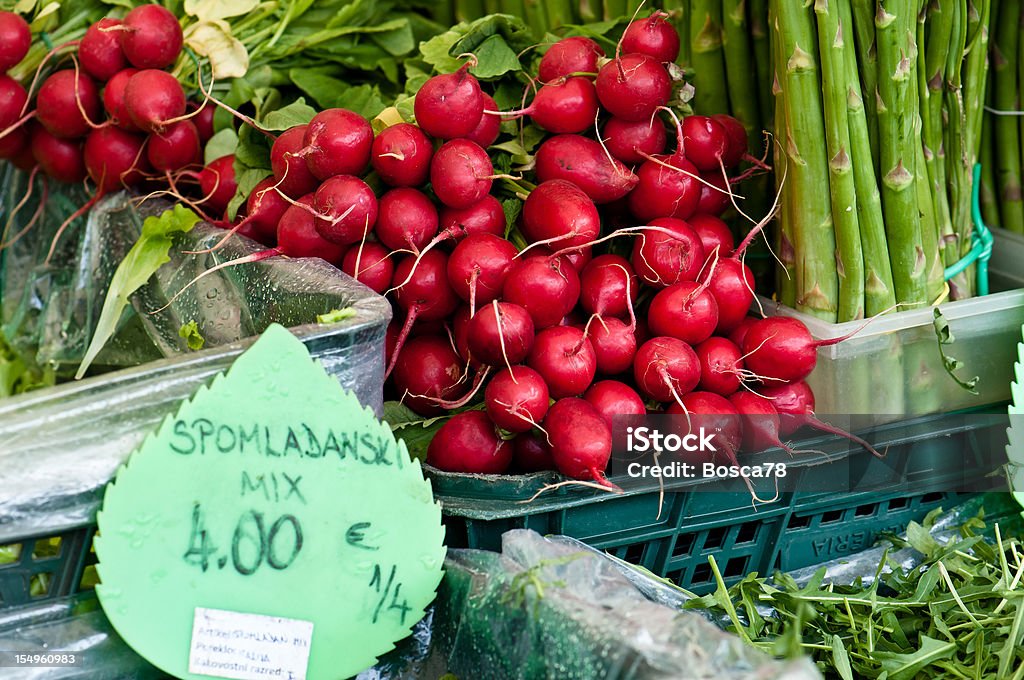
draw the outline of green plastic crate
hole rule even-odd
[[[442,503],[449,547],[499,549],[503,532],[520,528],[570,536],[669,578],[685,588],[702,594],[715,588],[707,557],[713,554],[729,584],[754,571],[762,574],[812,565],[869,547],[885,532],[896,533],[937,507],[949,508],[982,491],[1005,489],[1005,475],[999,473],[1007,423],[1005,416],[952,416],[927,417],[877,427],[866,436],[886,453],[884,462],[828,436],[799,441],[793,448],[819,451],[794,460],[778,450],[765,455],[788,461],[795,482],[774,502],[755,505],[742,481],[715,482],[717,492],[692,490],[703,481],[688,480],[665,486],[660,512],[658,486],[630,489],[620,495],[575,487],[556,489],[526,503],[540,488],[559,478],[545,474],[510,477],[461,475],[431,471],[436,496]],[[822,483],[839,475],[857,477],[856,488],[843,494]]]

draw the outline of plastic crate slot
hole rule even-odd
[[[30,583],[30,596],[34,599],[46,597],[49,593],[54,584],[54,572],[41,572],[33,576]]]
[[[677,536],[671,555],[674,558],[690,555],[694,545],[696,536],[694,533],[688,533]]]
[[[63,539],[59,536],[46,538],[39,538],[34,541],[31,557],[33,561],[38,561],[50,559],[61,556]]]
[[[709,563],[704,562],[696,566],[693,572],[692,583],[697,584],[702,584],[711,582],[713,579],[713,572]]]
[[[820,524],[827,524],[840,521],[843,517],[844,512],[841,510],[832,510],[825,512],[821,515]]]
[[[0,569],[13,564],[17,564],[20,560],[23,548],[21,543],[0,545]]]
[[[756,540],[759,528],[762,524],[759,522],[748,522],[741,525],[738,529],[734,543],[736,544],[751,543]]]
[[[740,556],[729,559],[722,573],[724,578],[732,578],[745,576],[747,571],[747,566],[749,562],[749,556]]]
[[[907,497],[900,497],[889,500],[888,505],[888,509],[893,510],[902,509],[907,507],[910,503],[911,499]]]
[[[95,590],[95,585],[99,582],[99,578],[95,564],[88,564],[83,570],[82,576],[78,586],[78,592]]]
[[[856,517],[865,517],[874,515],[877,510],[879,506],[876,504],[866,504],[857,507],[854,513]]]
[[[645,543],[637,543],[626,546],[620,557],[629,562],[639,564],[643,557],[645,547]]]
[[[684,582],[684,576],[685,570],[674,570],[676,571],[667,572],[665,576],[667,578],[678,585],[682,585]]]
[[[719,549],[723,547],[728,530],[728,527],[718,527],[707,530],[703,544],[703,548],[706,550],[712,550]]]
[[[941,492],[931,492],[924,495],[920,498],[920,503],[924,504],[928,504],[943,500],[946,495]]]
[[[810,524],[811,520],[810,516],[792,515],[789,519],[787,526],[788,529],[802,529],[807,528]]]

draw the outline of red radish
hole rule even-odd
[[[538,372],[526,366],[513,366],[496,374],[488,384],[484,396],[487,414],[498,427],[509,432],[519,433],[524,432],[538,425],[549,411],[549,394],[547,386]]]
[[[595,351],[598,372],[607,375],[617,375],[628,370],[633,364],[637,348],[637,340],[635,334],[629,325],[616,318],[604,318],[591,323],[589,332],[589,336]]]
[[[597,368],[595,351],[591,342],[580,329],[568,326],[554,326],[543,330],[537,334],[527,362],[530,367],[538,371],[548,385],[551,396],[556,399],[582,394],[593,381]]]
[[[470,350],[468,338],[469,334],[469,323],[471,319],[471,311],[467,304],[458,307],[451,319],[450,328],[453,341],[456,350],[462,359],[475,369],[481,368],[482,364],[474,359]]]
[[[701,370],[700,389],[727,397],[740,389],[741,384],[740,373],[745,368],[740,348],[726,338],[718,337],[711,337],[694,348],[700,362]]]
[[[374,135],[369,122],[363,116],[343,108],[334,108],[322,111],[314,116],[306,128],[303,142],[306,150],[305,161],[311,173],[320,180],[339,175],[360,175],[369,164]]]
[[[501,366],[520,363],[527,357],[534,342],[534,326],[529,314],[521,306],[505,302],[495,302],[478,310],[470,320],[468,328],[468,346],[473,358],[486,365]]]
[[[728,334],[728,338],[738,347],[742,348],[744,343],[744,339],[750,326],[757,318],[748,316],[743,318],[737,326]]]
[[[505,279],[502,294],[504,300],[523,306],[529,313],[537,330],[556,325],[575,307],[580,296],[580,283],[579,276],[573,268],[562,258],[542,256],[529,257],[517,260],[508,273]]]
[[[684,118],[682,122],[682,140],[686,158],[700,170],[710,172],[720,168],[726,153],[729,143],[729,137],[724,127],[718,121],[706,116],[692,115]]]
[[[141,69],[163,69],[173,64],[180,54],[183,43],[183,32],[176,18],[170,11],[159,5],[149,4],[136,7],[129,12],[123,20],[124,30],[120,31],[121,46],[128,61],[134,66]]]
[[[541,183],[553,180],[565,180],[573,183],[597,204],[605,204],[624,197],[636,186],[638,179],[627,167],[617,160],[611,159],[598,142],[579,135],[558,135],[545,141],[538,149],[535,158],[537,176]]]
[[[531,191],[523,206],[522,219],[522,233],[529,241],[551,243],[560,248],[585,245],[597,238],[600,230],[600,218],[596,207],[591,199],[573,183],[557,179],[543,182]]]
[[[442,471],[481,474],[501,474],[508,468],[512,458],[512,443],[499,438],[487,414],[481,411],[467,411],[455,415],[438,430],[428,448],[426,463]]]
[[[424,248],[438,232],[439,220],[437,210],[431,200],[424,193],[412,188],[400,187],[388,191],[380,198],[375,230],[377,237],[384,245],[393,250],[408,249],[418,251]]]
[[[698,173],[697,168],[684,157],[678,154],[654,160],[648,160],[642,164],[637,172],[638,180],[636,187],[629,195],[629,208],[637,219],[647,222],[659,217],[671,217],[685,220],[695,212],[700,199],[702,185],[695,177]]]
[[[608,254],[596,257],[584,268],[580,277],[581,286],[580,303],[586,312],[597,315],[606,320],[610,317],[621,318],[632,318],[630,311],[639,294],[640,285],[633,268],[627,260],[617,255]]]
[[[217,106],[207,103],[191,101],[187,105],[187,109],[190,114],[199,111],[190,119],[196,127],[199,133],[203,145],[215,134],[214,125],[214,117]]]
[[[167,72],[148,68],[135,73],[127,82],[124,92],[124,105],[132,122],[144,132],[161,132],[168,122],[185,114],[186,100],[182,87],[174,76]]]
[[[652,13],[648,18],[634,21],[628,25],[622,37],[620,44],[621,51],[625,53],[637,53],[647,55],[660,62],[675,62],[679,55],[680,47],[680,40],[679,33],[667,20],[670,15],[660,10]]]
[[[446,143],[434,154],[430,167],[430,179],[432,187],[439,200],[447,206],[455,208],[466,208],[482,200],[490,191],[492,183],[493,167],[487,152],[475,143],[464,139],[456,139]]]
[[[39,166],[38,165],[33,154],[31,139],[33,126],[31,126],[23,132],[19,130],[17,136],[21,137],[23,142],[21,150],[17,152],[9,159],[13,166],[24,171],[30,171]]]
[[[309,170],[304,158],[300,154],[304,146],[304,139],[307,126],[301,125],[289,129],[279,135],[272,146],[270,154],[271,164],[275,178],[279,181],[279,189],[289,197],[296,198],[316,190],[319,184],[318,180]]]
[[[548,470],[553,470],[555,466],[550,447],[542,435],[539,436],[531,432],[524,432],[515,437],[513,441],[513,467],[518,471],[526,473],[537,472]]]
[[[399,352],[392,375],[401,402],[420,415],[429,416],[443,413],[443,408],[436,402],[457,398],[466,392],[462,361],[446,338],[428,335],[410,339]]]
[[[96,184],[100,193],[104,194],[125,187],[130,187],[142,181],[142,171],[146,169],[144,156],[142,151],[145,140],[141,135],[133,134],[112,126],[95,129],[88,136],[84,146],[83,157],[88,174]]]
[[[199,183],[204,199],[203,205],[207,206],[218,216],[223,214],[237,191],[237,186],[234,168],[235,155],[226,155],[214,160],[202,169],[199,174]]]
[[[711,392],[695,391],[684,396],[681,403],[671,403],[664,413],[671,415],[686,415],[690,432],[698,432],[702,426],[706,432],[713,432],[715,436],[713,444],[728,462],[735,462],[737,453],[742,445],[743,437],[743,422],[735,406],[727,398]]]
[[[447,276],[447,256],[439,251],[431,251],[422,255],[417,264],[414,256],[405,257],[396,265],[393,283],[400,283],[409,279],[405,285],[397,289],[395,298],[400,307],[406,310],[416,309],[416,313],[422,321],[438,320],[446,318],[458,307],[459,299],[449,284]],[[412,271],[414,263],[417,267]]]
[[[655,287],[664,288],[683,281],[692,281],[696,279],[705,260],[705,255],[702,243],[696,232],[684,221],[672,218],[658,218],[650,221],[650,225],[670,231],[673,235],[660,231],[646,231],[635,238],[631,261],[634,270],[643,282]]]
[[[378,243],[370,241],[353,245],[345,254],[341,264],[341,270],[378,293],[383,294],[390,286],[394,276],[394,265],[390,257],[390,251]]]
[[[596,77],[599,59],[605,56],[604,50],[594,41],[585,37],[576,36],[563,39],[553,43],[541,58],[538,69],[538,77],[540,81],[546,83],[562,77],[578,74],[594,74],[590,77]]]
[[[780,435],[786,437],[790,436],[806,424],[806,417],[813,417],[815,402],[812,390],[805,381],[801,380],[792,383],[763,385],[758,391],[773,404],[780,416]]]
[[[703,214],[720,215],[730,207],[731,203],[728,192],[729,188],[721,173],[701,173],[702,180],[718,188],[712,188],[702,182],[700,186],[701,192],[696,211]]]
[[[532,103],[526,108],[518,111],[502,112],[503,117],[516,117],[528,115],[535,124],[546,131],[558,134],[571,134],[584,132],[593,126],[599,107],[596,91],[593,82],[585,77],[563,77],[543,85],[537,92]]]
[[[735,117],[725,114],[715,114],[710,117],[722,126],[727,136],[727,147],[722,158],[724,166],[728,169],[737,166],[747,152],[748,137],[745,128]]]
[[[325,239],[342,245],[346,245],[362,241],[374,229],[378,216],[378,201],[372,190],[362,179],[349,175],[336,175],[323,182],[315,192],[314,206],[319,215],[315,222],[318,233]]]
[[[147,145],[146,152],[147,158],[154,169],[161,171],[173,171],[199,162],[201,153],[201,143],[198,130],[190,120],[182,120],[165,127],[163,132],[150,135]]]
[[[417,126],[405,122],[387,128],[380,132],[373,141],[371,149],[371,164],[383,181],[393,186],[418,186],[424,184],[428,179],[433,151],[433,147],[427,135]]]
[[[247,220],[261,237],[265,238],[276,235],[277,224],[290,205],[273,187],[276,182],[273,177],[269,177],[257,184],[247,199]]]
[[[708,290],[718,303],[719,317],[716,333],[728,334],[740,324],[749,312],[754,299],[754,288],[755,282],[753,274],[749,267],[733,256],[718,261],[711,276]]]
[[[817,348],[832,345],[847,339],[849,335],[815,341],[805,325],[798,320],[790,317],[770,317],[752,322],[744,339],[742,348],[745,355],[748,369],[761,377],[784,382],[794,382],[806,378],[815,368]]]
[[[678,401],[681,397],[695,388],[700,381],[700,363],[694,351],[687,343],[672,337],[654,337],[646,342],[638,349],[634,364],[634,376],[638,387],[646,396],[660,402]]]
[[[93,80],[83,73],[76,75],[74,70],[68,69],[55,72],[46,79],[40,88],[36,102],[36,119],[54,136],[69,139],[85,136],[101,119],[101,107],[98,91]]]
[[[0,132],[9,128],[21,118],[21,113],[28,99],[27,92],[16,80],[0,72]]]
[[[587,401],[577,398],[564,398],[556,402],[550,409],[544,423],[551,445],[552,454],[557,470],[569,478],[594,480],[605,485],[610,485],[604,477],[604,471],[611,456],[612,444],[612,433],[603,416]]]
[[[591,247],[576,248],[570,251],[565,251],[556,244],[554,245],[561,252],[557,257],[564,260],[579,274],[592,259],[592,251]],[[546,246],[541,246],[530,251],[529,256],[553,256],[555,251]]]
[[[503,236],[506,228],[506,218],[500,200],[489,194],[481,200],[465,208],[459,208],[443,207],[440,213],[440,226],[442,233],[455,240],[459,240],[471,234],[480,233],[486,233],[498,236]]]
[[[516,245],[498,236],[484,233],[467,236],[455,247],[448,260],[447,271],[450,284],[457,294],[465,301],[470,303],[471,309],[477,309],[500,296],[507,276],[517,253]]]
[[[695,345],[704,341],[711,337],[718,322],[718,305],[711,293],[704,287],[692,281],[684,281],[661,290],[652,299],[648,312],[648,321],[651,331],[656,335],[675,337],[691,345]]]
[[[31,44],[31,35],[28,23],[19,15],[9,11],[0,11],[0,73],[8,71],[23,60],[29,51]]]
[[[89,27],[79,43],[78,56],[82,67],[88,75],[102,82],[108,81],[117,73],[128,67],[128,63],[120,44],[120,29],[122,21],[111,18],[103,18]]]
[[[466,139],[474,142],[485,149],[495,142],[500,133],[501,116],[485,113],[476,127],[471,133],[466,136]],[[486,93],[482,93],[485,111],[497,111],[497,105],[494,99]]]
[[[300,205],[291,205],[285,212],[278,223],[277,232],[278,247],[282,253],[290,257],[319,257],[331,263],[338,263],[346,252],[344,247],[325,240],[318,234],[314,223],[315,219],[311,212],[314,197],[312,193],[297,200]]]
[[[612,380],[604,380],[593,384],[586,392],[583,398],[595,408],[602,416],[610,428],[614,428],[613,420],[615,416],[629,416],[633,415],[642,416],[646,414],[646,406],[638,393],[623,382]]]
[[[34,159],[31,158],[31,152],[29,148],[30,133],[28,125],[22,125],[9,131],[4,137],[0,137],[0,159],[9,159],[13,160],[23,155],[27,152],[29,158],[34,166]]]
[[[31,147],[34,158],[46,175],[60,182],[69,183],[79,182],[85,178],[87,173],[84,163],[82,144],[79,140],[67,140],[55,137],[41,126],[35,126],[31,134]]]
[[[733,235],[727,224],[716,216],[707,214],[698,213],[689,217],[686,221],[700,237],[706,256],[711,259],[713,253],[717,253],[719,259],[730,257],[734,253],[735,243]]]
[[[611,60],[599,70],[596,82],[597,93],[601,104],[611,115],[630,121],[649,120],[658,108],[666,105],[671,97],[672,85],[671,79],[665,67],[652,58],[642,54],[625,54],[619,58]]]
[[[640,164],[646,160],[646,156],[664,154],[667,142],[667,134],[664,124],[654,116],[650,120],[630,121],[612,117],[605,125],[603,133],[605,145],[613,157],[627,164]]]
[[[138,73],[138,69],[126,68],[114,75],[105,85],[102,96],[104,107],[112,122],[121,129],[131,132],[138,132],[139,128],[132,121],[125,104],[125,90],[131,77]]]
[[[818,419],[814,414],[814,394],[804,380],[792,383],[762,387],[761,391],[777,410],[780,418],[780,431],[782,436],[790,436],[801,428],[806,426],[847,439],[859,445],[878,458],[884,457],[864,439]]]
[[[779,437],[780,420],[778,413],[770,401],[751,392],[742,391],[732,394],[729,399],[739,412],[743,426],[743,450],[750,453],[757,452],[774,447],[780,448],[790,453],[794,453],[793,449],[782,442]]]
[[[421,86],[415,97],[414,106],[414,113],[417,124],[428,134],[439,139],[449,140],[468,136],[475,130],[483,115],[484,101],[478,81],[468,70],[470,65],[466,64],[456,72],[432,77]]]

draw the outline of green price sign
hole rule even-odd
[[[223,374],[167,418],[121,469],[107,490],[98,520],[99,598],[115,629],[135,650],[159,668],[179,678],[343,678],[362,672],[410,632],[436,594],[445,553],[440,511],[419,465],[384,425],[310,358],[304,346],[282,327],[273,326]]]

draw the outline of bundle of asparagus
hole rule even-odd
[[[978,155],[985,84],[990,0],[814,0],[808,3],[771,0],[769,21],[772,53],[777,184],[782,192],[778,252],[781,262],[778,290],[781,302],[826,320],[842,322],[878,314],[899,304],[904,308],[971,296],[973,289],[970,269],[945,282],[944,269],[960,260],[971,247],[971,170]]]
[[[1024,41],[1019,34],[1024,26],[1024,11],[1018,1],[993,0],[991,32],[993,39],[990,57],[992,66],[989,80],[988,111],[983,125],[981,154],[982,172],[980,195],[982,213],[985,223],[1024,234],[1024,204],[1022,200],[1021,175],[1024,162],[1024,118],[1021,114],[1021,87],[1024,83]]]

